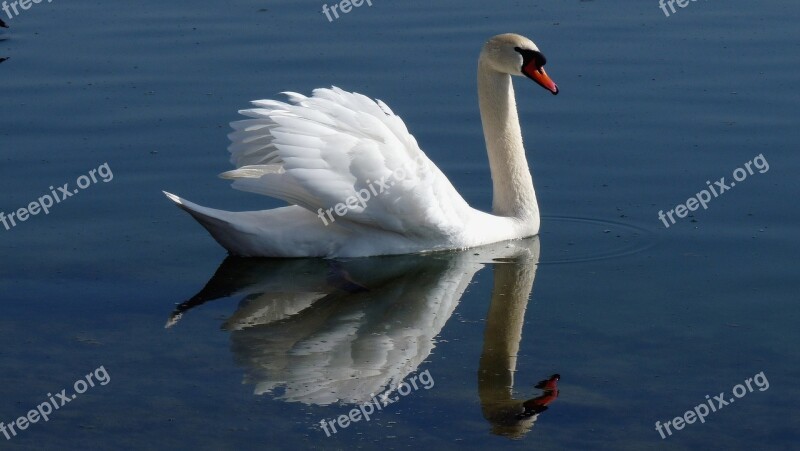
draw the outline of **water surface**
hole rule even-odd
[[[797,442],[799,368],[796,257],[800,248],[798,197],[798,4],[787,1],[696,1],[666,18],[654,1],[487,2],[446,0],[437,2],[374,0],[329,24],[319,3],[290,1],[227,3],[180,0],[109,5],[79,1],[33,4],[0,31],[0,159],[0,211],[9,213],[106,162],[114,175],[7,231],[0,228],[0,343],[0,421],[9,423],[102,365],[111,377],[10,440],[0,436],[4,449],[429,449],[792,449]],[[491,209],[491,184],[480,127],[475,88],[476,57],[486,37],[511,30],[535,39],[562,94],[553,97],[526,80],[516,80],[518,106],[543,218],[541,237],[486,250],[360,261],[231,262],[205,231],[163,197],[162,188],[208,206],[241,210],[277,207],[280,202],[232,190],[215,175],[227,169],[227,125],[250,100],[334,85],[382,99],[402,116],[422,147],[474,207]],[[427,372],[436,384],[414,390],[372,417],[327,436],[318,423],[347,413],[374,391]],[[753,175],[690,216],[666,229],[657,217],[762,153],[770,171]],[[664,439],[654,428],[763,371],[770,384]],[[559,373],[557,399],[535,385]]]

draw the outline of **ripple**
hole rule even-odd
[[[611,259],[631,255],[647,249],[655,245],[657,240],[653,232],[643,228],[626,223],[590,218],[555,216],[543,216],[540,235],[542,246],[542,258],[539,264],[558,264]]]

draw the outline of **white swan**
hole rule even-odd
[[[478,87],[481,115],[493,184],[493,210],[491,214],[471,208],[439,169],[428,159],[404,124],[383,102],[338,89],[315,89],[311,97],[288,92],[289,103],[270,100],[254,101],[255,108],[239,112],[252,119],[232,123],[230,154],[236,169],[220,176],[234,180],[232,187],[285,200],[292,206],[252,212],[229,212],[202,207],[166,192],[167,196],[201,223],[232,255],[276,257],[354,257],[466,248],[539,234],[540,219],[537,201],[524,150],[510,75],[525,75],[556,95],[559,89],[542,68],[546,61],[533,41],[514,33],[492,37],[483,47],[478,64]]]

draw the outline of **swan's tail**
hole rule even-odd
[[[326,257],[350,239],[352,235],[324,226],[318,216],[299,206],[293,205],[265,210],[236,212],[219,210],[200,206],[168,192],[163,192],[167,197],[197,220],[212,236],[221,245],[232,255],[243,257]]]
[[[232,254],[240,256],[241,244],[237,238],[242,232],[236,224],[235,213],[204,207],[191,202],[169,192],[163,191],[163,193],[179,207],[187,212],[203,226],[212,236],[216,241]]]

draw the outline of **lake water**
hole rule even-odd
[[[77,0],[33,4],[0,29],[0,168],[0,210],[7,215],[93,170],[97,180],[50,209],[0,232],[0,421],[17,429],[0,439],[2,449],[534,449],[795,449],[800,438],[800,315],[796,261],[800,252],[798,86],[800,79],[800,3],[787,1],[694,1],[667,17],[655,1],[486,2],[445,0],[437,2],[373,0],[329,23],[319,1],[145,1],[110,5]],[[554,97],[526,80],[516,80],[517,101],[543,218],[540,237],[463,252],[331,262],[229,259],[203,229],[161,195],[162,188],[208,206],[238,210],[273,208],[278,201],[232,190],[215,175],[227,169],[227,125],[250,100],[333,85],[385,100],[404,120],[420,145],[474,207],[491,208],[491,187],[477,107],[475,68],[480,45],[491,35],[514,31],[534,39],[548,59],[548,71],[562,91]],[[761,154],[761,169],[668,228],[658,217],[740,168]],[[404,380],[393,402],[328,436],[319,421],[336,419]],[[47,419],[20,426],[17,418],[48,402],[59,406]],[[715,409],[700,422],[686,411],[702,413],[710,401]],[[56,394],[83,391],[67,403]],[[671,435],[655,428],[671,421]]]

